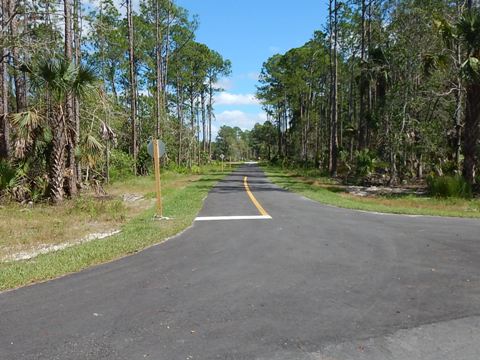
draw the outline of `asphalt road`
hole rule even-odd
[[[259,215],[259,211],[247,194],[243,181],[245,175],[255,197],[272,218],[255,220],[198,221],[190,229],[173,239],[132,256],[53,281],[0,294],[0,359],[129,359],[256,359],[260,360],[313,359],[331,360],[338,359],[433,359],[478,360],[480,351],[480,222],[473,220],[374,214],[325,206],[280,189],[269,182],[257,166],[242,166],[214,188],[206,200],[200,216]]]

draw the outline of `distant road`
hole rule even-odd
[[[259,167],[251,163],[239,168],[211,191],[195,225],[177,237],[135,255],[53,281],[0,294],[0,360],[41,359],[113,359],[117,360],[152,359],[171,360],[184,359],[252,359],[265,360],[310,359],[335,360],[432,359],[478,360],[480,351],[480,224],[478,220],[374,214],[325,206],[279,188],[269,182]]]

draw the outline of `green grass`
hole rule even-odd
[[[154,208],[145,211],[123,226],[121,233],[106,239],[93,241],[59,251],[38,256],[30,260],[0,263],[0,291],[54,278],[66,274],[79,271],[90,266],[106,262],[134,253],[151,245],[159,243],[165,239],[178,233],[191,225],[202,205],[205,197],[213,185],[226,174],[214,168],[206,168],[205,175],[198,177],[179,187],[175,185],[175,178],[182,179],[181,175],[170,174],[172,186],[166,186],[163,194],[164,214],[172,220],[160,221],[153,220],[154,214]],[[120,185],[128,189],[128,183]]]
[[[275,166],[264,165],[263,168],[270,180],[285,189],[299,193],[313,200],[326,204],[339,207],[359,210],[386,213],[416,215],[447,216],[452,217],[480,218],[480,199],[443,198],[432,198],[424,196],[406,195],[398,195],[367,197],[361,197],[346,193],[341,187],[333,185],[332,180],[324,177],[316,176],[305,176],[303,171],[288,170]]]

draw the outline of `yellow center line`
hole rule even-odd
[[[260,213],[261,215],[265,216],[269,216],[269,215],[257,200],[251,191],[248,184],[248,178],[246,175],[244,178],[244,186],[247,193],[253,203],[256,207]]]

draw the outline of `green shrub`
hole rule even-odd
[[[16,176],[16,172],[13,168],[8,162],[4,161],[0,161],[0,191],[4,191],[11,187],[15,181]]]
[[[139,174],[144,176],[150,174],[152,171],[153,165],[153,161],[151,157],[148,153],[146,144],[144,144],[140,147],[137,159],[137,169]]]
[[[178,165],[174,162],[172,161],[165,165],[164,168],[173,172],[180,174],[188,174],[189,172],[189,171],[188,167],[180,165]]]
[[[130,177],[134,175],[134,161],[132,156],[118,149],[114,149],[111,153],[110,162],[110,177],[112,181],[116,181],[125,179]]]
[[[472,198],[472,188],[461,176],[457,175],[455,176],[431,176],[427,177],[427,181],[428,189],[429,193],[433,196],[440,197],[449,197],[468,198]]]
[[[367,149],[360,150],[362,151],[357,151],[355,155],[356,159],[356,172],[357,176],[364,177],[370,175],[375,169],[376,164],[377,160],[374,153]]]
[[[191,174],[198,175],[202,173],[202,169],[198,166],[197,165],[193,165],[191,168]]]

